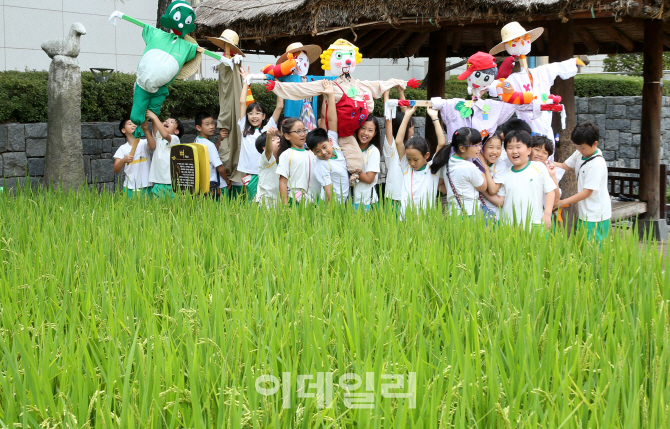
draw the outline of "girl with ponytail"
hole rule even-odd
[[[450,145],[443,148],[437,153],[431,166],[431,171],[436,174],[444,181],[447,192],[447,208],[459,214],[464,214],[471,216],[476,213],[478,205],[482,210],[488,211],[479,193],[488,189],[490,174],[488,166],[484,167],[486,172],[482,173],[478,167],[467,159],[479,158],[482,147],[482,140],[480,132],[472,128],[464,127],[457,130],[454,134]]]
[[[308,132],[300,118],[287,118],[280,123],[280,145],[279,145],[277,174],[279,175],[279,192],[281,200],[284,204],[295,202],[312,201],[313,197],[309,191],[311,181],[313,174],[315,161],[311,152],[306,151],[305,146],[306,137]]]

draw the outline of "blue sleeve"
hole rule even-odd
[[[334,80],[338,77],[336,76],[319,76],[309,75],[305,77],[310,81],[330,80]]]

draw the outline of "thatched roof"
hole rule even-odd
[[[505,23],[513,20],[534,22],[555,20],[599,18],[598,25],[602,26],[605,18],[623,25],[626,17],[649,18],[667,18],[670,14],[670,0],[472,0],[467,2],[460,0],[207,0],[197,6],[198,38],[208,35],[217,35],[227,28],[232,28],[241,36],[243,49],[278,54],[288,42],[297,40],[324,44],[337,35],[357,40],[360,36],[370,44],[384,45],[382,35],[387,39],[401,39],[395,47],[375,46],[375,55],[404,56],[397,48],[415,38],[412,34],[441,30],[451,27],[461,31],[457,45],[467,47],[471,38],[479,45],[496,42],[494,33]],[[600,39],[596,34],[584,35],[591,49],[600,42],[617,44],[609,30],[603,30]],[[494,30],[490,36],[486,32],[486,27]],[[477,33],[470,32],[478,26]]]

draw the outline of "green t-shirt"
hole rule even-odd
[[[154,93],[161,87],[172,83],[185,63],[195,58],[197,51],[197,46],[171,33],[167,33],[154,27],[145,25],[142,35],[147,45],[137,70],[137,84],[147,92]]]

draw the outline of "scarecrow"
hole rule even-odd
[[[321,56],[322,69],[331,71],[336,77],[333,82],[336,102],[336,106],[327,106],[336,108],[338,121],[339,144],[344,154],[349,172],[353,173],[362,171],[363,165],[363,155],[358,145],[354,135],[357,130],[367,118],[374,108],[374,98],[380,98],[385,91],[400,85],[403,89],[409,86],[415,89],[421,82],[415,79],[408,81],[394,79],[383,81],[362,81],[354,79],[351,75],[357,65],[363,59],[358,47],[343,39],[337,39]],[[268,90],[287,100],[302,100],[308,97],[317,96],[323,92],[323,85],[319,82],[288,83],[271,81],[266,86]]]
[[[138,66],[130,120],[138,126],[134,133],[135,138],[141,138],[144,134],[140,126],[145,120],[146,111],[150,110],[159,115],[162,104],[169,93],[168,87],[176,78],[184,79],[190,76],[199,68],[202,53],[223,62],[232,67],[233,61],[229,59],[200,48],[195,41],[187,35],[195,30],[195,13],[191,5],[183,0],[170,2],[165,13],[160,19],[161,25],[171,30],[171,34],[141,22],[118,11],[113,12],[109,20],[115,25],[118,17],[143,28],[142,36],[146,43],[146,47]]]
[[[272,68],[273,73],[268,73],[269,70],[267,66],[262,71],[266,73],[269,80],[274,78],[280,82],[287,83],[295,83],[312,82],[326,79],[331,80],[336,78],[332,77],[308,75],[309,65],[320,58],[322,50],[318,45],[305,45],[298,42],[290,44],[287,48],[286,51],[277,61],[277,65]],[[301,119],[307,129],[310,130],[317,128],[316,118],[317,114],[317,101],[316,97],[307,97],[301,100],[286,100],[284,107],[284,117],[297,117]],[[273,72],[279,68],[281,71],[279,76]]]
[[[526,55],[531,51],[531,45],[544,31],[542,27],[527,31],[518,22],[510,22],[501,29],[502,42],[493,48],[489,53],[494,55],[505,50],[514,60],[519,59],[522,70],[517,73],[511,73],[501,86],[494,85],[489,87],[489,94],[494,97],[500,95],[505,102],[505,97],[501,96],[507,92],[532,93],[534,99],[538,101],[543,105],[555,105],[551,107],[544,108],[542,113],[538,115],[528,110],[519,110],[517,116],[529,124],[533,132],[543,135],[554,141],[554,133],[551,126],[552,120],[551,111],[561,111],[563,122],[565,118],[565,112],[558,108],[559,97],[551,95],[550,90],[556,78],[568,79],[573,77],[578,73],[577,65],[585,65],[578,57],[529,69],[526,63]]]

